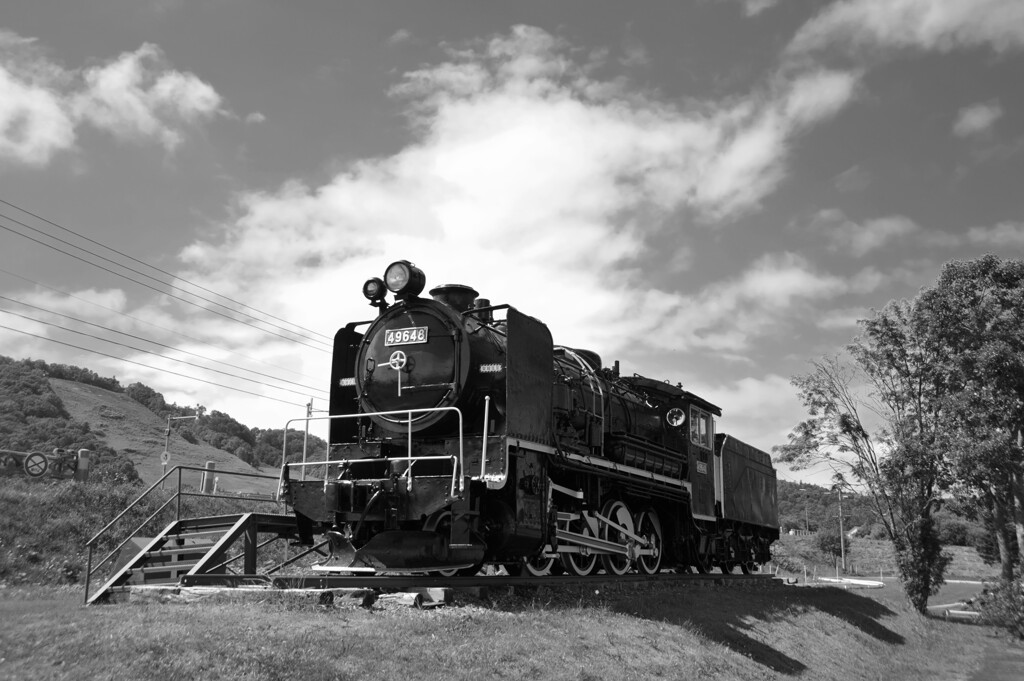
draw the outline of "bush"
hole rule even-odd
[[[1024,641],[1024,581],[1019,579],[1012,581],[1004,581],[994,588],[985,590],[978,602],[978,607],[986,621],[991,624],[1005,629],[1017,638]]]

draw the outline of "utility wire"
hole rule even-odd
[[[267,384],[257,380],[241,376],[220,370],[202,366],[185,360],[171,357],[106,338],[68,328],[49,322],[29,317],[12,311],[0,309],[1,312],[28,320],[57,328],[68,332],[126,348],[139,352],[152,355],[207,371],[213,372],[233,378],[257,384],[269,388],[307,397],[307,393]]]
[[[0,223],[0,228],[80,261],[91,265],[114,275],[128,280],[159,293],[233,321],[249,326],[259,331],[329,354],[327,349],[311,345],[290,337],[259,327],[252,323],[209,308],[203,307],[194,302],[159,289],[151,285],[110,269],[18,231]],[[46,236],[57,241],[78,249],[123,268],[141,275],[177,290],[181,289],[161,281],[104,257],[48,234]],[[40,231],[1,213],[0,216],[34,231]],[[200,296],[182,291],[187,294],[206,300]],[[213,303],[226,309],[231,309],[217,303]]]
[[[0,273],[16,278],[33,285],[127,318],[132,320],[216,350],[220,350],[254,363],[259,364],[305,378],[318,381],[318,377],[312,376],[284,367],[277,365],[211,344],[211,343],[132,315],[108,306],[103,305],[87,299],[47,285],[2,268],[0,268]]]
[[[204,379],[156,367],[132,360],[120,357],[39,335],[4,325],[0,325],[1,328],[80,350],[88,352],[131,364],[154,370],[219,387],[243,393],[297,407],[306,408],[305,404],[294,403],[242,389],[217,383]]]
[[[324,339],[331,341],[330,337],[262,311],[223,295],[203,286],[173,274],[151,264],[138,259],[132,256],[63,226],[17,205],[0,198],[1,203],[33,217],[67,233],[73,234],[81,239],[110,251],[139,264],[152,269],[174,279],[183,281],[194,287],[228,301],[242,308],[248,309],[261,315],[278,321]]]
[[[174,351],[193,356],[206,361],[247,372],[273,380],[303,388],[307,390],[324,394],[329,394],[323,390],[266,374],[211,358],[145,338],[88,321],[28,303],[0,295],[0,300],[5,300],[49,314],[54,315],[109,332],[117,334]],[[25,318],[42,323],[49,323],[27,317]],[[0,311],[16,314],[7,310],[0,309]],[[72,332],[76,332],[72,329],[64,329]],[[213,368],[208,370],[215,371]]]

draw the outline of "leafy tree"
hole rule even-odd
[[[953,488],[959,497],[969,499],[989,514],[999,551],[1003,579],[1012,580],[1014,562],[1024,565],[1024,407],[1024,260],[1001,260],[992,254],[972,261],[953,261],[945,265],[935,286],[921,292],[917,302],[917,321],[922,337],[928,339],[930,351],[941,359],[938,363],[947,396],[946,408],[951,474],[957,484]],[[1015,543],[1006,528],[1015,528]]]
[[[913,306],[905,300],[891,303],[862,323],[863,334],[848,347],[849,360],[829,356],[812,362],[812,371],[792,379],[810,416],[789,435],[789,443],[775,448],[778,459],[799,469],[823,462],[872,498],[879,519],[893,544],[904,590],[915,607],[923,613],[929,596],[937,592],[950,557],[942,553],[932,515],[941,507],[942,458],[936,446],[940,431],[941,393],[932,368],[933,359],[911,325]],[[880,423],[873,430],[863,415],[873,415]]]
[[[829,522],[816,533],[814,541],[815,546],[820,553],[828,559],[834,562],[838,561],[844,555],[849,562],[851,551],[851,543],[849,539],[841,533],[838,524],[834,522]]]

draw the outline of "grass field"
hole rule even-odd
[[[756,591],[727,588],[613,585],[594,590],[541,588],[501,594],[486,602],[464,596],[451,607],[423,611],[388,603],[368,609],[321,606],[314,600],[295,601],[270,591],[246,602],[206,601],[190,604],[128,603],[84,608],[81,584],[60,586],[81,573],[83,542],[138,491],[100,485],[81,488],[70,483],[36,484],[6,479],[0,495],[0,679],[303,679],[574,679],[815,679],[842,681],[853,679],[966,679],[979,663],[982,650],[1000,636],[989,628],[922,617],[911,610],[894,579],[887,543],[855,540],[850,562],[870,578],[880,566],[888,581],[884,589],[854,592],[835,588],[778,587]],[[804,537],[786,537],[773,549],[784,575],[800,576],[805,565],[818,574],[835,574]],[[956,547],[949,576],[979,578],[995,573],[968,548]],[[949,584],[931,602],[949,603],[975,594],[979,586]]]
[[[541,588],[500,595],[487,602],[465,596],[449,607],[422,611],[391,603],[367,609],[319,606],[313,600],[291,601],[269,592],[252,601],[179,604],[129,603],[83,608],[79,589],[0,588],[0,679],[304,679],[558,679],[784,679],[965,679],[978,664],[983,647],[994,639],[989,628],[922,617],[908,609],[898,589],[858,592],[829,588],[779,587],[750,590],[722,587],[625,585],[590,590]]]
[[[771,547],[774,559],[771,566],[773,573],[777,567],[782,575],[802,577],[804,568],[809,576],[835,576],[835,563],[820,555],[815,546],[815,537],[784,535]],[[895,577],[895,563],[893,559],[891,543],[887,541],[862,538],[853,538],[847,557],[847,575],[878,579],[880,574],[885,578]],[[965,546],[944,546],[943,551],[951,555],[952,560],[945,573],[946,579],[966,579],[971,580],[998,579],[999,566],[985,564],[974,548]]]

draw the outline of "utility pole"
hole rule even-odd
[[[837,490],[839,494],[839,533],[841,552],[842,568],[845,574],[846,569],[845,552],[845,538],[843,522],[842,498],[842,486],[838,484],[833,485],[833,490]]]
[[[309,420],[312,416],[313,412],[313,397],[310,397],[309,401],[306,406],[306,418],[303,444],[302,467],[300,473],[300,480],[305,480],[306,472],[306,463],[309,429]],[[282,465],[286,465],[285,461]]]
[[[173,417],[169,415],[167,417],[167,425],[165,431],[165,444],[164,451],[161,457],[161,461],[163,469],[161,474],[166,474],[169,460],[169,436],[171,432],[171,420],[198,419],[199,415],[177,417]],[[161,481],[161,487],[164,485]]]

